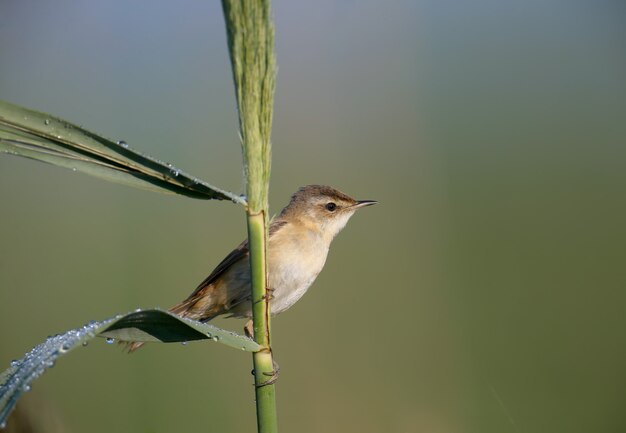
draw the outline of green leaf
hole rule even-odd
[[[88,174],[111,181],[143,189],[164,193],[179,194],[198,199],[210,199],[227,200],[246,205],[245,199],[233,193],[220,189],[182,171],[172,165],[131,149],[126,143],[112,141],[61,119],[14,105],[0,100],[0,152],[30,158]]]
[[[139,310],[120,317],[116,321],[100,332],[101,336],[112,338],[122,341],[155,342],[182,342],[209,339],[237,349],[253,352],[259,351],[262,347],[252,340],[233,332],[219,328],[213,325],[181,317],[172,313],[157,309],[150,310]]]
[[[30,389],[32,382],[53,366],[59,357],[82,345],[86,345],[88,341],[98,336],[121,341],[162,342],[183,342],[197,340],[209,340],[222,343],[233,348],[250,352],[259,351],[262,347],[247,337],[207,324],[180,317],[167,311],[154,310],[140,310],[98,322],[92,321],[82,327],[49,337],[45,342],[35,347],[19,360],[12,361],[10,367],[0,375],[0,426],[4,425],[10,413],[21,395]]]

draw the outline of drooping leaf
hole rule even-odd
[[[181,342],[210,339],[234,348],[252,352],[259,351],[262,347],[252,340],[231,331],[222,329],[210,324],[180,317],[172,313],[157,309],[150,310],[139,310],[120,317],[99,333],[102,336],[112,338],[122,341],[154,342]]]
[[[59,357],[86,343],[97,336],[107,337],[110,342],[115,341],[168,342],[182,342],[198,340],[209,340],[222,343],[234,348],[255,353],[262,347],[248,338],[212,325],[183,318],[166,311],[155,309],[152,310],[138,310],[134,312],[97,322],[92,321],[82,327],[49,337],[45,342],[35,347],[21,359],[12,361],[9,368],[0,374],[0,426],[2,426],[22,394],[30,389],[32,382],[53,365]]]
[[[245,205],[245,199],[231,192],[225,191],[197,178],[183,172],[174,166],[134,150],[122,141],[115,142],[59,118],[17,106],[0,100],[0,152],[30,158],[95,176],[107,180],[157,192],[179,194],[198,199],[209,199],[228,200]]]

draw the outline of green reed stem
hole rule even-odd
[[[272,23],[269,0],[222,0],[227,30],[228,42],[237,100],[248,205],[247,212],[248,234],[250,256],[254,330],[254,340],[265,349],[253,354],[258,429],[259,433],[277,433],[277,420],[274,384],[267,384],[273,370],[270,325],[270,305],[268,301],[266,256],[267,246],[268,196],[271,158],[271,128],[276,69],[274,54],[274,31]]]

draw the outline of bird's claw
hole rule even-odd
[[[270,301],[275,298],[274,297],[273,293],[275,290],[275,289],[267,287],[266,289],[266,293],[261,297],[262,298],[258,300],[254,303],[256,304],[263,301]]]
[[[273,370],[269,372],[263,372],[262,374],[269,377],[270,378],[266,381],[256,384],[255,385],[256,388],[260,388],[269,385],[273,384],[277,381],[279,377],[280,369],[279,365],[273,359]],[[253,369],[252,374],[255,374],[255,371]]]

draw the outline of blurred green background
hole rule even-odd
[[[381,204],[358,213],[335,242],[325,269],[304,299],[273,322],[275,353],[283,371],[277,387],[280,426],[283,432],[613,432],[625,430],[626,230],[626,9],[620,1],[346,1],[274,2],[279,70],[273,140],[272,211],[279,211],[299,185],[328,183],[360,199],[377,199]],[[239,192],[243,187],[235,105],[220,4],[216,1],[57,1],[3,0],[0,4],[0,98],[57,115],[170,162],[221,187]],[[169,306],[183,299],[246,234],[243,210],[235,204],[197,201],[134,190],[32,161],[2,155],[0,165],[0,365],[6,366],[48,335],[139,307]],[[250,356],[212,343],[153,345],[130,357],[99,340],[63,359],[35,384],[24,402],[42,406],[61,428],[71,432],[256,431]],[[240,331],[243,321],[219,319],[216,324]]]

